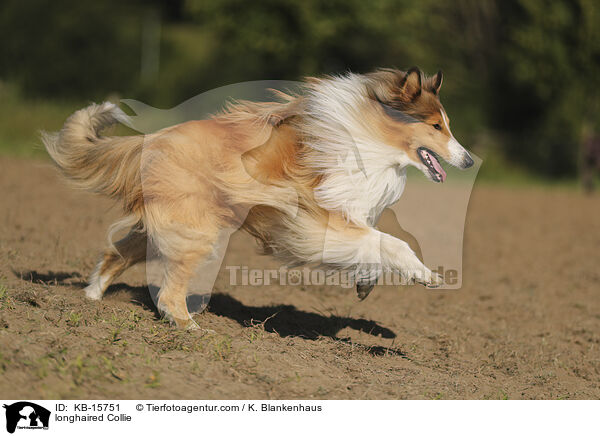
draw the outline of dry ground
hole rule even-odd
[[[101,303],[84,300],[82,288],[104,242],[105,228],[119,213],[108,201],[68,188],[47,163],[0,158],[0,398],[59,398],[288,399],[292,398],[337,399],[465,398],[476,399],[569,399],[600,398],[600,273],[598,251],[600,244],[600,197],[585,197],[577,192],[476,186],[470,203],[466,226],[463,287],[460,291],[428,291],[420,287],[378,287],[365,302],[359,303],[353,291],[330,287],[228,287],[228,271],[222,271],[208,311],[197,317],[199,324],[219,332],[213,336],[176,330],[158,319],[143,284],[144,270],[139,267],[120,278]],[[244,234],[235,236],[225,263],[237,264],[252,256],[253,244]],[[266,267],[278,264],[265,257],[255,262]]]

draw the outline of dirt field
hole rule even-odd
[[[466,226],[463,288],[458,291],[430,291],[418,286],[405,288],[379,287],[361,304],[353,291],[330,287],[228,287],[229,273],[222,269],[208,312],[196,317],[200,325],[218,332],[214,335],[180,331],[159,320],[143,285],[144,271],[140,266],[118,279],[102,302],[86,301],[82,289],[104,243],[106,226],[119,215],[118,207],[105,200],[67,187],[48,163],[0,158],[0,397],[5,398],[31,398],[292,399],[459,399],[599,399],[600,393],[600,273],[598,251],[600,244],[600,196],[586,197],[577,192],[476,186],[470,203]],[[235,235],[225,262],[236,263],[248,258],[255,246],[246,235]],[[257,262],[267,268],[279,265],[266,257]]]

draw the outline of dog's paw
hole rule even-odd
[[[432,271],[426,267],[422,266],[413,270],[404,271],[403,276],[406,281],[408,285],[417,283],[429,288],[436,288],[443,285],[444,283],[442,276],[437,273]]]
[[[101,287],[96,283],[92,283],[85,288],[84,291],[87,298],[93,300],[101,300],[103,295],[103,293]]]
[[[442,276],[436,272],[432,272],[428,268],[423,276],[423,279],[416,279],[416,282],[428,288],[438,288],[444,284],[444,280]]]
[[[202,336],[209,335],[213,335],[217,333],[213,330],[200,327],[191,317],[187,322],[183,323],[184,322],[176,322],[177,327],[182,328],[190,332],[193,332]]]
[[[361,264],[355,272],[356,276],[356,289],[358,298],[362,301],[370,294],[382,273],[381,266],[378,264]]]
[[[164,305],[163,310],[159,309],[164,319],[166,319],[171,325],[176,327],[180,329],[192,332],[196,332],[203,336],[207,334],[216,334],[216,332],[210,329],[201,328],[192,317],[184,315],[179,317],[171,315],[170,313],[164,311]]]
[[[362,301],[370,294],[374,287],[376,283],[372,283],[368,282],[362,283],[358,282],[360,283],[357,283],[356,288],[358,298]]]

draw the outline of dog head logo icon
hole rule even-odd
[[[9,433],[14,433],[17,428],[22,429],[48,429],[50,416],[51,412],[45,408],[34,403],[22,401],[24,402],[17,402],[10,405],[4,405],[6,416],[6,428]]]

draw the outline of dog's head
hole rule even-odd
[[[366,90],[369,97],[367,115],[375,126],[373,134],[379,136],[377,140],[393,147],[396,151],[394,158],[403,166],[411,165],[419,169],[433,182],[443,182],[447,175],[438,161],[439,156],[455,167],[466,169],[473,165],[473,159],[454,137],[450,129],[450,121],[439,99],[439,93],[444,78],[441,71],[432,77],[424,77],[420,70],[415,67],[405,72],[394,70],[381,70],[367,75]]]

